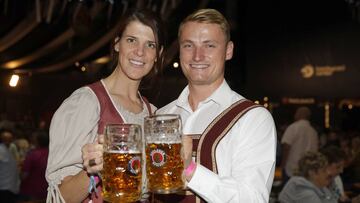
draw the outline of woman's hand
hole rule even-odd
[[[86,173],[92,174],[97,173],[103,169],[103,151],[104,135],[99,135],[95,143],[91,143],[85,144],[82,148],[82,156],[84,169],[88,172]]]

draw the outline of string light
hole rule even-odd
[[[9,85],[12,87],[16,87],[20,77],[18,76],[20,75],[13,74],[11,77],[10,82],[9,80]]]
[[[330,128],[330,107],[329,103],[326,103],[324,106],[325,113],[324,117],[325,116],[324,120],[325,126],[325,128]]]
[[[179,63],[178,62],[174,62],[173,65],[174,68],[178,68],[179,67]]]

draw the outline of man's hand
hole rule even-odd
[[[184,135],[182,137],[182,157],[184,161],[184,168],[187,168],[189,165],[192,159],[192,145],[193,147],[192,141],[193,143],[192,138],[193,137]]]

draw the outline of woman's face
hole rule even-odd
[[[333,163],[328,165],[328,170],[327,168],[328,173],[331,177],[332,179],[336,177],[338,175],[343,172],[344,162],[345,161],[338,161],[340,162]]]
[[[329,175],[327,166],[326,166],[310,173],[310,178],[312,182],[320,188],[324,187],[329,185],[331,181],[331,176]]]
[[[120,38],[115,45],[115,51],[119,52],[119,57],[117,69],[122,73],[126,75],[129,79],[134,80],[140,80],[152,70],[156,57],[156,44],[155,37],[153,31],[150,27],[145,25],[138,21],[131,21],[126,27]]]

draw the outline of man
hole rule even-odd
[[[8,147],[12,138],[12,132],[4,129],[0,129],[0,202],[4,202],[11,203],[16,201],[16,195],[18,191],[19,178],[19,174],[15,157],[11,153]]]
[[[184,135],[183,146],[185,157],[185,167],[184,174],[189,188],[198,196],[208,202],[268,202],[274,176],[276,143],[276,131],[271,114],[264,108],[258,107],[247,111],[224,135],[216,145],[215,155],[216,163],[216,172],[202,165],[198,159],[194,161],[191,156],[192,146],[192,138]],[[157,113],[173,113],[180,114],[183,122],[183,134],[202,135],[201,139],[206,128],[214,119],[226,109],[236,103],[245,98],[232,90],[224,79],[225,61],[232,59],[234,45],[230,38],[230,29],[228,23],[222,14],[213,9],[202,9],[195,12],[187,17],[180,25],[178,34],[180,49],[180,61],[182,70],[188,81],[188,86],[183,90],[178,99],[158,110]],[[199,152],[208,157],[213,156],[203,152],[208,148],[202,148]]]
[[[294,170],[296,170],[299,159],[308,151],[318,151],[318,136],[316,131],[311,125],[309,121],[310,116],[311,112],[309,108],[304,106],[298,108],[295,113],[294,118],[295,122],[288,126],[288,127],[285,131],[283,136],[281,140],[282,154],[281,167],[283,170],[283,179],[285,184],[288,179],[293,175]]]

